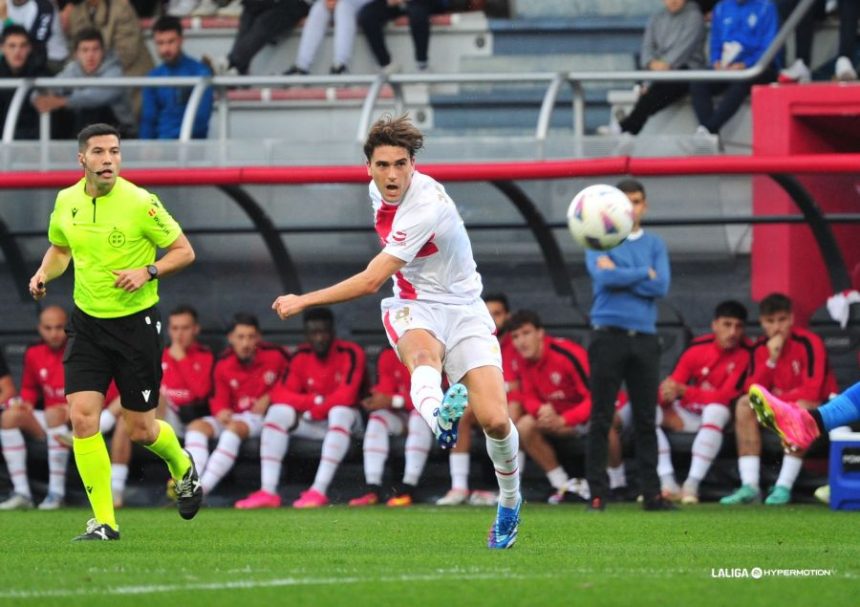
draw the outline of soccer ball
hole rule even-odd
[[[622,243],[629,235],[633,226],[633,207],[625,193],[610,185],[599,184],[590,186],[582,190],[572,199],[567,212],[568,225],[571,235],[583,247],[595,250],[608,250]]]

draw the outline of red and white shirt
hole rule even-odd
[[[214,416],[223,410],[231,410],[238,413],[250,410],[258,399],[268,393],[289,370],[289,358],[287,352],[279,346],[273,344],[261,343],[250,361],[242,362],[231,348],[219,359],[214,368],[214,393],[210,400],[210,410]]]
[[[406,262],[405,266],[393,276],[395,298],[451,304],[468,304],[479,298],[482,290],[482,282],[473,257],[471,245],[462,218],[442,185],[430,177],[414,171],[410,186],[399,204],[390,204],[384,201],[375,183],[370,182],[369,189],[375,220],[375,228],[385,252]]]
[[[169,347],[164,349],[161,362],[163,374],[160,391],[170,407],[175,411],[180,407],[206,401],[212,389],[212,374],[214,362],[214,357],[210,349],[198,343],[194,343],[186,351],[186,356],[179,362],[171,356]]]
[[[377,375],[377,383],[372,387],[372,392],[378,393],[393,397],[400,397],[404,399],[403,410],[410,410],[414,408],[410,395],[411,379],[408,369],[399,359],[394,349],[386,348],[380,354],[376,365]]]
[[[63,406],[67,403],[64,391],[64,377],[63,360],[65,345],[58,349],[52,349],[44,342],[39,342],[28,347],[25,351],[20,396],[23,401],[37,407],[46,409],[58,406]]]
[[[750,360],[749,348],[744,343],[731,350],[725,350],[718,345],[713,334],[708,334],[693,340],[680,357],[670,377],[679,384],[686,385],[686,391],[679,401],[682,407],[698,415],[707,404],[720,404],[728,406],[741,394]]]

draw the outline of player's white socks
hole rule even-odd
[[[470,469],[470,455],[468,452],[462,453],[452,453],[449,456],[449,467],[452,480],[452,489],[460,491],[468,491],[469,487],[468,481]]]
[[[607,472],[609,480],[609,488],[614,489],[626,486],[626,473],[624,464],[623,463],[616,467],[607,467]]]
[[[13,491],[28,498],[32,498],[28,482],[26,462],[26,448],[23,436],[18,428],[0,430],[0,443],[2,443],[2,450],[8,471],[13,484]]]
[[[521,477],[524,473],[525,469],[527,460],[527,456],[526,451],[520,450],[517,455],[518,469]]]
[[[116,417],[111,411],[107,409],[103,409],[100,414],[99,427],[99,432],[104,435],[110,432],[115,427],[116,421]]]
[[[67,433],[68,429],[65,424],[53,427],[47,429],[48,449],[49,485],[48,492],[64,498],[65,494],[66,474],[69,455],[69,448],[58,440],[56,437]]]
[[[738,460],[739,470],[742,485],[748,485],[758,489],[760,480],[760,456],[740,456]]]
[[[230,470],[234,465],[242,439],[235,433],[226,429],[221,435],[215,450],[209,459],[202,477],[201,482],[204,494],[210,493],[218,483]]]
[[[260,440],[261,475],[261,488],[272,494],[277,494],[283,465],[283,460],[287,452],[289,444],[289,432],[296,424],[297,414],[294,408],[288,405],[277,404],[269,407],[265,417]]]
[[[557,467],[547,472],[546,473],[547,478],[554,489],[559,490],[566,486],[569,477],[565,470],[560,466]]]
[[[363,443],[364,472],[367,484],[372,485],[381,485],[383,476],[384,468],[389,452],[389,437],[387,427],[380,416],[370,414]],[[419,418],[420,422],[426,427],[423,421]],[[406,456],[408,461],[408,450]]]
[[[345,456],[349,448],[351,433],[351,427],[355,418],[351,409],[344,406],[336,406],[329,411],[328,418],[329,428],[323,441],[320,463],[313,483],[312,488],[320,493],[325,495],[339,465]]]
[[[114,498],[118,497],[121,499],[127,483],[128,473],[128,465],[119,463],[111,463],[111,487]]]
[[[414,406],[431,429],[435,429],[436,421],[433,412],[439,407],[444,396],[441,387],[442,378],[441,373],[432,367],[423,365],[415,368],[411,376],[410,396]]]
[[[696,487],[706,475],[723,442],[723,429],[730,418],[730,411],[726,406],[712,404],[705,407],[702,414],[702,424],[692,444],[691,463],[688,478],[696,481]]]
[[[661,479],[671,476],[674,479],[674,469],[671,457],[671,448],[668,440],[662,428],[657,427],[656,432],[658,447],[658,461],[657,472]]]
[[[414,413],[409,416],[407,439],[405,445],[405,462],[403,483],[416,486],[424,469],[433,440],[433,435],[429,428],[419,414]]]
[[[500,439],[495,439],[485,434],[487,451],[493,463],[500,491],[499,503],[502,507],[511,508],[515,507],[520,499],[519,487],[520,483],[520,477],[517,465],[517,455],[519,448],[519,437],[515,424],[510,423],[511,430],[507,437]]]
[[[184,443],[184,448],[190,453],[196,467],[198,474],[202,474],[206,466],[209,455],[209,440],[207,436],[201,432],[192,430],[186,432]]]
[[[780,473],[775,484],[791,490],[802,467],[803,458],[787,454],[783,458]]]

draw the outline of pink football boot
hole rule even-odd
[[[270,493],[262,489],[254,492],[244,499],[240,500],[235,503],[235,508],[240,509],[281,508],[282,501],[279,495]]]
[[[786,444],[797,449],[805,450],[817,439],[820,433],[817,424],[809,412],[804,409],[783,401],[776,397],[760,385],[754,384],[749,391],[750,404],[761,424],[775,431]]]
[[[293,507],[301,509],[312,508],[316,508],[328,505],[329,501],[325,495],[311,488],[301,493],[299,498],[293,502]]]

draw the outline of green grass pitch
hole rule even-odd
[[[494,511],[487,508],[437,508],[425,506],[394,510],[383,507],[357,510],[339,506],[313,511],[242,511],[204,508],[192,522],[184,522],[170,509],[127,509],[120,512],[121,542],[70,543],[70,537],[82,531],[90,512],[81,509],[0,513],[0,605],[177,605],[181,606],[260,605],[375,605],[506,605],[825,605],[860,605],[860,524],[857,513],[837,513],[815,506],[725,508],[715,504],[671,512],[644,513],[633,504],[616,505],[601,514],[586,513],[581,506],[525,505],[519,539],[512,551],[487,551],[484,539]],[[826,570],[828,576],[784,577],[768,571],[778,569]],[[750,574],[755,566],[763,570],[763,578],[724,576]]]

